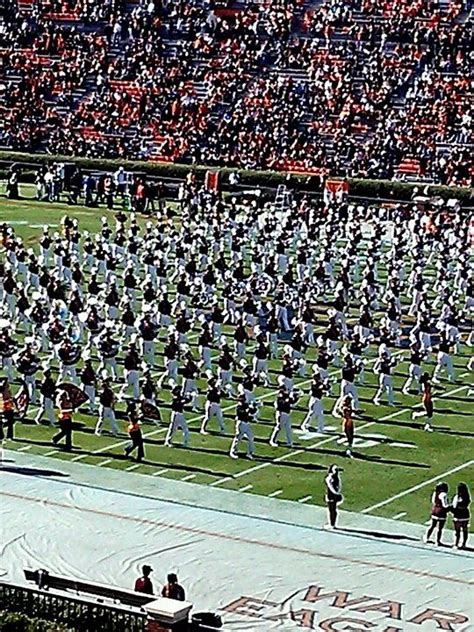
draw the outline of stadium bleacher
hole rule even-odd
[[[472,90],[469,78],[471,17],[468,4],[447,0],[436,1],[296,0],[250,2],[246,0],[111,0],[102,4],[88,0],[3,0],[3,19],[0,24],[0,146],[7,149],[99,157],[115,157],[281,170],[291,172],[411,180],[469,186],[472,181]]]

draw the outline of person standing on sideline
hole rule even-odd
[[[327,505],[328,511],[329,522],[327,526],[328,529],[336,529],[337,516],[338,516],[337,508],[338,504],[342,502],[343,498],[341,491],[342,491],[342,482],[339,474],[340,470],[337,465],[333,464],[328,467],[328,474],[325,479],[326,491],[325,500]]]
[[[149,576],[153,569],[148,565],[142,565],[142,576],[138,578],[135,582],[134,591],[146,594],[153,595],[153,586]]]
[[[432,534],[437,528],[437,545],[442,547],[442,534],[446,521],[449,508],[450,508],[448,496],[448,487],[447,483],[441,482],[436,487],[433,493],[432,498],[431,523],[424,538],[424,543],[429,543]]]
[[[452,510],[455,533],[455,539],[454,548],[466,548],[468,537],[468,531],[470,516],[469,506],[471,501],[469,490],[465,483],[459,483],[456,494],[453,499],[452,504]],[[461,540],[461,534],[462,536],[462,543]]]
[[[167,577],[167,584],[164,585],[161,593],[162,597],[183,601],[185,600],[185,592],[182,586],[178,582],[177,574],[171,573]]]
[[[73,406],[69,395],[66,391],[61,389],[58,395],[56,405],[59,410],[58,421],[60,429],[59,433],[53,436],[52,440],[55,445],[63,438],[65,438],[65,451],[72,451],[72,442]]]

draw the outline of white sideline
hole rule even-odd
[[[388,504],[411,493],[431,484],[452,474],[474,465],[474,460],[470,460],[470,461],[451,469],[410,488],[376,504],[361,511],[363,515]]]

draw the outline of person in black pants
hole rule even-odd
[[[337,465],[333,464],[329,466],[327,478],[325,479],[326,491],[326,496],[325,498],[328,509],[329,520],[328,529],[336,529],[337,515],[338,515],[337,509],[338,503],[342,502],[343,498],[341,492],[342,486],[339,474],[339,469]]]
[[[7,377],[0,376],[0,441],[4,441],[4,427],[6,431],[6,438],[13,440],[14,436],[14,425],[15,417],[14,402]]]
[[[58,419],[60,430],[57,434],[53,436],[52,440],[55,445],[62,439],[65,438],[65,451],[72,451],[72,427],[73,421],[72,417],[73,411],[73,406],[69,395],[66,391],[62,390],[59,393],[57,401],[57,405],[59,409],[59,415]]]
[[[129,420],[128,431],[131,441],[125,448],[124,453],[128,458],[136,448],[137,452],[136,460],[138,462],[142,461],[145,455],[143,437],[141,429],[141,423],[139,420],[137,409],[135,404],[133,403],[127,411]]]

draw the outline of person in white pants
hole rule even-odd
[[[112,434],[116,437],[120,431],[116,420],[115,411],[115,403],[116,399],[113,391],[110,386],[110,379],[106,377],[103,381],[103,389],[99,396],[99,417],[95,429],[95,434],[99,435],[102,433],[104,422],[109,421],[111,424]]]
[[[419,394],[421,390],[420,378],[422,374],[422,370],[421,365],[424,354],[422,354],[419,344],[415,342],[410,348],[410,357],[409,376],[406,381],[402,389],[402,393],[405,395],[409,395],[409,391],[412,383],[415,381],[417,385]]]
[[[386,352],[382,352],[381,357],[377,360],[374,371],[379,373],[379,387],[373,400],[373,404],[380,405],[380,399],[383,393],[386,392],[389,406],[393,406],[394,404],[392,370],[395,365],[395,361],[390,358]]]
[[[440,374],[443,369],[447,370],[449,382],[453,382],[455,378],[454,373],[452,356],[451,355],[451,343],[444,332],[442,332],[438,346],[437,363],[433,375],[433,383],[439,383]]]
[[[281,386],[275,403],[276,416],[275,425],[270,438],[269,443],[272,447],[278,447],[277,439],[280,432],[283,429],[285,433],[286,443],[288,447],[292,447],[293,443],[291,421],[291,411],[292,405],[296,403],[298,399],[298,395],[294,391],[292,392],[288,391],[285,386]]]
[[[225,429],[223,414],[220,401],[224,396],[224,392],[220,387],[218,380],[213,376],[208,383],[207,397],[205,407],[205,412],[200,431],[204,435],[208,434],[206,430],[207,425],[212,418],[216,417],[219,425],[220,432],[223,433]]]
[[[301,431],[310,431],[314,429],[310,425],[315,418],[317,421],[317,432],[323,433],[325,428],[324,419],[324,410],[322,400],[324,393],[328,390],[321,377],[317,366],[316,365],[312,381],[310,390],[311,394],[309,400],[308,411],[301,426]]]
[[[254,404],[245,401],[245,395],[240,395],[236,409],[236,415],[235,434],[231,444],[230,453],[231,458],[238,459],[238,455],[237,451],[241,441],[245,438],[247,441],[247,458],[252,459],[255,451],[253,431],[251,427],[251,421],[253,420],[256,413],[256,408]]]
[[[171,403],[171,410],[172,408],[171,418],[164,442],[166,447],[172,447],[171,441],[176,430],[182,430],[183,434],[183,446],[187,448],[189,441],[189,429],[184,416],[184,406],[191,400],[191,396],[184,394],[180,386],[176,386],[173,390],[173,399]]]
[[[354,412],[359,409],[359,401],[357,389],[355,385],[355,378],[360,372],[360,365],[356,364],[350,354],[347,354],[344,359],[344,365],[342,369],[341,383],[340,386],[340,396],[336,401],[332,413],[335,418],[339,418],[342,405],[345,398],[350,395],[352,399]]]
[[[56,383],[51,376],[51,369],[47,368],[44,372],[44,379],[40,387],[40,407],[35,419],[35,424],[40,424],[43,415],[46,415],[50,425],[55,426],[56,425],[54,405],[56,390]]]

